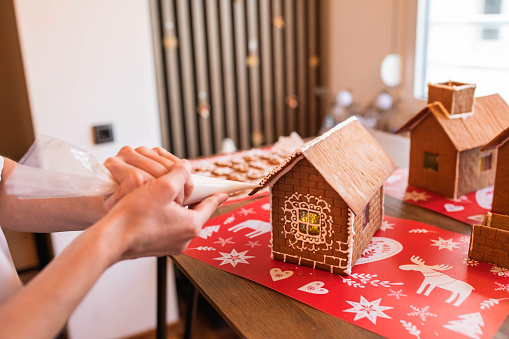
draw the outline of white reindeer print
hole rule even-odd
[[[400,269],[408,271],[412,270],[421,272],[424,276],[424,280],[416,293],[421,294],[427,285],[429,286],[424,295],[428,296],[435,287],[441,288],[452,292],[452,294],[445,302],[450,303],[458,297],[457,301],[452,305],[459,306],[469,296],[474,288],[469,284],[459,280],[452,278],[445,274],[436,271],[443,271],[452,268],[450,265],[441,265],[427,266],[424,261],[417,256],[412,256],[411,260],[415,265],[411,264],[398,266]]]
[[[248,228],[254,230],[246,235],[246,237],[253,238],[260,235],[271,231],[271,225],[270,223],[259,220],[247,220],[245,221],[240,223],[228,229],[230,231],[236,232],[245,228]]]

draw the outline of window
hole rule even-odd
[[[477,84],[476,96],[498,93],[509,102],[509,88],[506,84],[509,72],[509,0],[420,0],[418,4],[418,21],[417,28],[414,92],[415,97],[422,99],[427,97],[427,84],[443,82],[449,80]]]
[[[438,171],[438,161],[439,157],[438,154],[431,153],[425,152],[424,155],[424,161],[423,166],[426,170],[427,169],[435,171]]]
[[[488,153],[486,154],[482,154],[480,158],[479,167],[479,172],[481,172],[489,170],[492,168],[492,153]]]
[[[299,212],[299,233],[314,236],[320,236],[320,215],[316,212],[308,210],[300,209]]]
[[[365,228],[366,226],[369,222],[369,202],[365,207],[363,213],[364,218],[364,222],[363,227]]]

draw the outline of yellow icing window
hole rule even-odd
[[[486,153],[488,154],[482,154],[480,158],[479,168],[479,172],[481,172],[489,170],[492,168],[492,154],[490,153]]]
[[[314,236],[320,236],[320,214],[316,212],[307,210],[299,209],[299,233],[306,234]]]
[[[438,154],[431,153],[425,152],[424,155],[424,161],[423,166],[425,169],[429,169],[434,171],[438,171],[438,162],[439,158]]]

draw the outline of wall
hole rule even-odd
[[[322,14],[324,25],[323,53],[326,65],[323,76],[331,94],[331,100],[338,91],[347,89],[351,91],[355,102],[362,108],[366,108],[382,90],[388,89],[393,96],[399,98],[398,113],[392,123],[395,127],[399,127],[411,116],[419,111],[426,103],[421,100],[416,100],[413,96],[413,74],[415,47],[417,0],[371,0],[359,1],[337,0],[327,0],[322,7]],[[380,66],[385,56],[397,52],[402,56],[402,84],[396,88],[388,88],[382,81],[380,74]]]
[[[46,134],[58,137],[89,151],[101,161],[115,154],[123,145],[152,147],[161,145],[158,99],[157,95],[149,0],[44,0],[14,0],[0,2],[0,41],[3,45],[0,60],[0,130],[2,134],[0,152],[19,158],[33,141],[34,135]],[[116,264],[103,275],[70,318],[68,325],[70,338],[105,338],[124,337],[156,328],[156,258],[144,258]],[[93,143],[92,126],[113,123],[114,142],[98,145]],[[175,322],[178,318],[173,272],[170,265],[168,284],[168,322]],[[52,234],[53,246],[56,254],[61,253],[65,246],[77,236],[75,232]]]

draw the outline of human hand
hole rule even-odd
[[[185,195],[186,185],[191,176],[191,167],[188,161],[180,160],[173,165],[168,173],[148,182],[134,190],[117,203],[107,215],[100,221],[94,227],[106,232],[111,239],[110,243],[114,248],[118,248],[118,260],[149,256],[158,256],[178,254],[183,252],[191,240],[198,235],[203,225],[218,206],[228,198],[227,194],[221,193],[215,194],[205,199],[191,208],[181,206],[181,199]]]
[[[113,177],[120,185],[118,189],[112,194],[103,198],[103,205],[108,212],[116,203],[131,191],[145,183],[167,173],[176,162],[180,161],[179,158],[159,146],[152,149],[145,147],[140,147],[133,149],[128,146],[124,146],[115,157],[108,158],[103,165],[110,171]],[[181,204],[189,197],[193,189],[193,184],[191,180],[187,180],[184,186],[184,190],[180,195],[176,197],[175,201]]]

